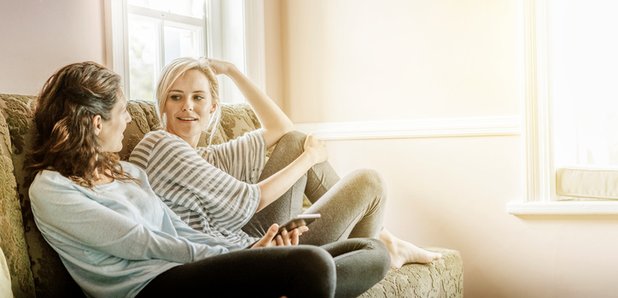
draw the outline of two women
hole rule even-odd
[[[320,213],[323,217],[310,225],[310,231],[300,239],[301,243],[320,245],[350,238],[378,238],[388,247],[393,268],[412,262],[427,263],[439,258],[440,254],[427,251],[394,236],[382,227],[385,199],[385,191],[379,175],[369,170],[356,171],[340,179],[329,164],[323,143],[313,137],[294,132],[292,122],[267,95],[256,86],[233,65],[223,61],[187,58],[177,58],[163,70],[157,89],[157,97],[160,115],[165,129],[148,133],[132,152],[130,160],[145,170],[156,193],[184,220],[196,229],[238,244],[247,244],[262,236],[271,223],[283,223],[302,212],[303,196],[313,202],[307,213]],[[223,144],[204,147],[197,146],[203,131],[213,132],[220,114],[217,74],[225,75],[232,79],[243,94],[259,119],[262,128]],[[266,148],[278,144],[269,159],[265,164]]]
[[[120,161],[116,154],[122,147],[123,132],[131,118],[126,109],[127,103],[120,89],[120,76],[91,61],[64,66],[47,80],[39,96],[34,117],[37,133],[28,162],[31,205],[37,226],[46,240],[58,253],[68,271],[89,297],[128,297],[201,293],[218,297],[235,296],[279,297],[325,297],[358,295],[383,278],[387,270],[388,254],[380,242],[369,239],[360,239],[326,245],[321,247],[298,245],[299,237],[306,229],[286,233],[274,240],[278,225],[271,225],[252,247],[247,250],[244,242],[194,230],[165,205],[152,189],[145,173],[133,164]],[[193,121],[192,115],[180,115],[182,121]]]

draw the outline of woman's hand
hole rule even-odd
[[[229,62],[221,60],[212,59],[208,59],[209,64],[210,66],[217,75],[223,74],[227,74],[233,69],[237,67],[233,64]]]
[[[290,232],[284,231],[280,235],[276,235],[279,228],[279,224],[272,224],[269,228],[265,235],[250,248],[255,248],[277,246],[294,246],[299,244],[299,238],[302,234],[304,232],[308,231],[308,227],[304,226],[299,227],[295,229]]]
[[[325,145],[323,141],[312,135],[308,134],[305,140],[304,145],[304,153],[311,155],[313,160],[315,164],[320,163],[326,161],[328,157]]]

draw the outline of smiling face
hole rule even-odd
[[[205,74],[198,70],[189,70],[178,78],[171,86],[167,95],[163,111],[166,121],[166,130],[169,132],[178,136],[193,146],[196,147],[202,132],[207,128],[213,113],[216,109],[216,103],[214,103],[210,91],[210,84]]]
[[[131,121],[131,117],[127,110],[127,102],[124,96],[120,95],[117,101],[114,105],[110,113],[110,118],[106,120],[101,119],[100,131],[98,133],[98,137],[102,152],[119,152],[123,146],[122,142],[127,124]]]

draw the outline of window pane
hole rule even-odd
[[[174,13],[175,14],[203,19],[204,15],[204,0],[129,0],[128,3],[130,5],[143,7],[152,9],[164,12]]]
[[[244,7],[243,0],[227,0],[221,2],[221,9],[226,17],[221,20],[223,29],[221,33],[221,39],[213,41],[215,47],[218,47],[220,52],[214,51],[214,57],[232,62],[241,72],[246,73],[245,64],[245,50],[244,13]],[[235,85],[232,80],[225,76],[218,76],[221,93],[221,100],[225,102],[244,102],[244,97]]]
[[[550,96],[553,108],[554,148],[556,167],[567,165],[592,165],[599,166],[618,165],[618,89],[614,88],[618,80],[618,39],[614,38],[618,33],[618,20],[615,16],[618,4],[612,1],[592,0],[587,1],[565,0],[549,0],[549,46],[548,50],[550,79]]]
[[[158,44],[157,24],[156,20],[151,20],[144,18],[133,16],[129,16],[128,25],[129,53],[130,95],[131,99],[148,100],[154,100],[154,86],[158,56],[157,44]]]
[[[164,39],[165,54],[164,61],[166,65],[174,59],[180,57],[188,56],[195,57],[203,56],[201,48],[202,32],[202,28],[190,26],[185,26],[168,22],[164,27],[164,31],[165,41]]]

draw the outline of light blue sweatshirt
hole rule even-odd
[[[191,228],[169,209],[153,192],[144,172],[136,166],[125,162],[121,162],[123,169],[131,176],[137,178],[139,182],[114,181],[110,183],[96,186],[92,189],[80,186],[57,172],[45,170],[38,174],[32,184],[29,191],[32,209],[37,226],[46,240],[58,253],[67,270],[88,296],[97,297],[133,297],[159,274],[175,266],[228,252],[240,248],[223,240],[219,240]]]

